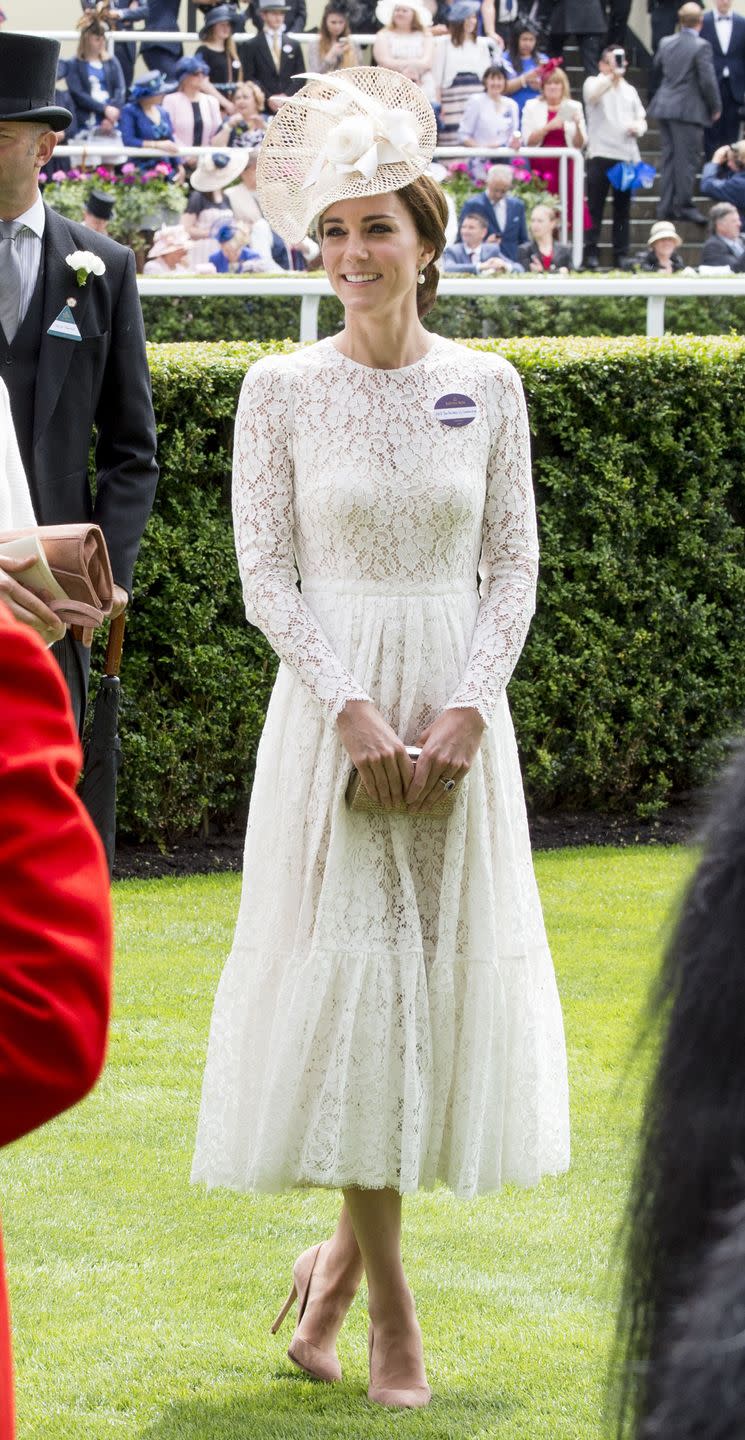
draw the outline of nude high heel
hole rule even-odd
[[[340,1364],[336,1355],[325,1352],[299,1337],[296,1333],[287,1351],[288,1357],[299,1367],[316,1379],[330,1383],[340,1381],[342,1377]],[[271,1327],[271,1334],[277,1332],[296,1299],[298,1300],[297,1329],[302,1319],[307,1303],[313,1271],[323,1242],[302,1253],[293,1266],[293,1284],[287,1299]]]
[[[407,1387],[395,1386],[388,1386],[383,1383],[378,1383],[382,1377],[374,1375],[374,1328],[371,1321],[368,1332],[368,1351],[370,1382],[368,1389],[368,1399],[373,1402],[385,1406],[400,1408],[420,1408],[430,1404],[432,1391],[428,1385],[415,1385]]]

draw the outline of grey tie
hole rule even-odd
[[[14,340],[19,324],[21,300],[21,266],[15,243],[16,238],[24,227],[21,221],[0,221],[0,323],[9,345]]]

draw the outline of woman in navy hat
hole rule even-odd
[[[204,24],[199,33],[202,43],[194,53],[209,67],[209,93],[213,93],[223,111],[228,114],[233,113],[232,88],[244,78],[234,39],[235,28],[243,29],[244,19],[233,5],[222,4],[213,7],[208,13]],[[225,87],[229,88],[230,94],[226,93]]]
[[[67,87],[80,123],[77,135],[117,136],[120,114],[126,98],[126,87],[123,73],[117,57],[107,55],[107,41],[108,27],[92,12],[83,16],[79,24],[81,34],[76,57],[68,62],[66,74]]]
[[[263,262],[259,252],[248,244],[249,233],[246,228],[228,222],[218,227],[215,233],[215,239],[219,248],[209,255],[209,262],[217,274],[239,274],[263,268]]]
[[[176,68],[177,89],[168,93],[165,98],[164,107],[171,119],[175,138],[182,147],[212,145],[222,122],[219,102],[210,91],[208,65],[198,55],[182,57]]]
[[[121,133],[123,143],[128,147],[155,149],[169,155],[177,155],[180,149],[175,140],[171,118],[162,103],[168,83],[167,77],[161,72],[153,71],[140,78],[132,88],[130,101],[124,106],[121,116]]]

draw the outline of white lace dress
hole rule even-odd
[[[192,1178],[242,1190],[275,1191],[298,1185],[392,1187],[404,1193],[442,1181],[463,1197],[565,1170],[569,1156],[566,1061],[560,1005],[531,860],[520,772],[505,688],[521,650],[534,606],[537,550],[526,413],[520,380],[505,360],[438,338],[424,359],[401,369],[381,372],[349,360],[330,341],[257,362],[245,377],[236,424],[234,502],[236,540],[248,618],[265,633],[282,659],[258,752],[247,832],[243,889],[233,947],[219,983],[212,1021]],[[343,798],[351,767],[334,720],[349,698],[371,698],[407,744],[446,706],[476,706],[489,725],[449,820],[350,813]]]

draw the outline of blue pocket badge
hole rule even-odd
[[[78,328],[69,305],[65,305],[48,330],[48,335],[75,341],[82,341],[82,336]]]

